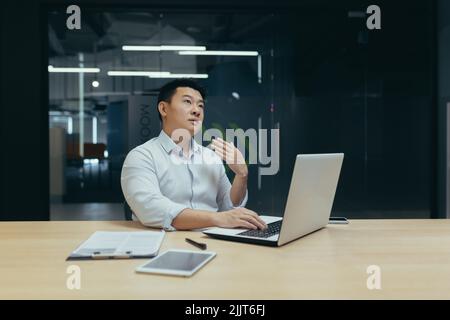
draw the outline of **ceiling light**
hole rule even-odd
[[[149,46],[126,45],[125,45],[121,47],[123,51],[171,51],[190,50],[197,51],[206,50],[206,46],[185,46],[171,45]]]
[[[256,51],[178,51],[179,55],[198,55],[227,56],[258,56],[259,53]]]
[[[98,68],[87,68],[81,67],[77,68],[67,67],[54,67],[51,65],[49,65],[48,68],[48,72],[55,73],[96,73],[100,72],[100,69]]]
[[[208,74],[170,74],[166,75],[156,75],[148,76],[151,78],[200,78],[204,79],[208,78]]]
[[[145,76],[147,77],[152,76],[165,75],[169,75],[170,73],[171,72],[166,72],[146,71],[108,71],[107,74],[109,76]]]

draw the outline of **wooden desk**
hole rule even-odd
[[[68,254],[96,230],[138,230],[144,228],[135,222],[0,222],[0,299],[45,299],[49,298],[66,299],[91,299],[95,298],[116,299],[290,299],[319,298],[334,299],[425,298],[450,299],[450,220],[352,220],[349,225],[333,225],[280,248],[272,248],[210,239],[200,233],[186,232],[167,233],[161,252],[172,247],[198,250],[184,241],[186,236],[207,242],[209,250],[217,252],[217,257],[191,278],[183,278],[135,273],[134,268],[146,260],[64,261]],[[66,286],[67,275],[66,270],[71,263],[81,267],[81,290],[69,290]],[[367,275],[366,268],[370,265],[378,265],[381,269],[381,290],[368,290],[366,286]]]

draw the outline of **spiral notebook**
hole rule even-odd
[[[98,231],[93,234],[75,250],[69,256],[66,260],[108,259],[145,258],[150,258],[157,255],[165,234],[164,230],[159,231],[138,231],[126,232]]]

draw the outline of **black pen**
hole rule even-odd
[[[204,243],[199,243],[195,241],[188,238],[184,239],[189,243],[201,249],[201,250],[205,250],[207,249],[207,245]]]

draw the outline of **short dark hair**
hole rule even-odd
[[[195,81],[191,79],[176,79],[167,83],[161,87],[158,95],[157,108],[160,102],[163,101],[170,103],[172,98],[176,91],[177,87],[188,87],[198,91],[201,95],[204,100],[206,99],[206,90],[200,85]],[[157,110],[159,118],[162,122],[162,118],[158,108]]]

